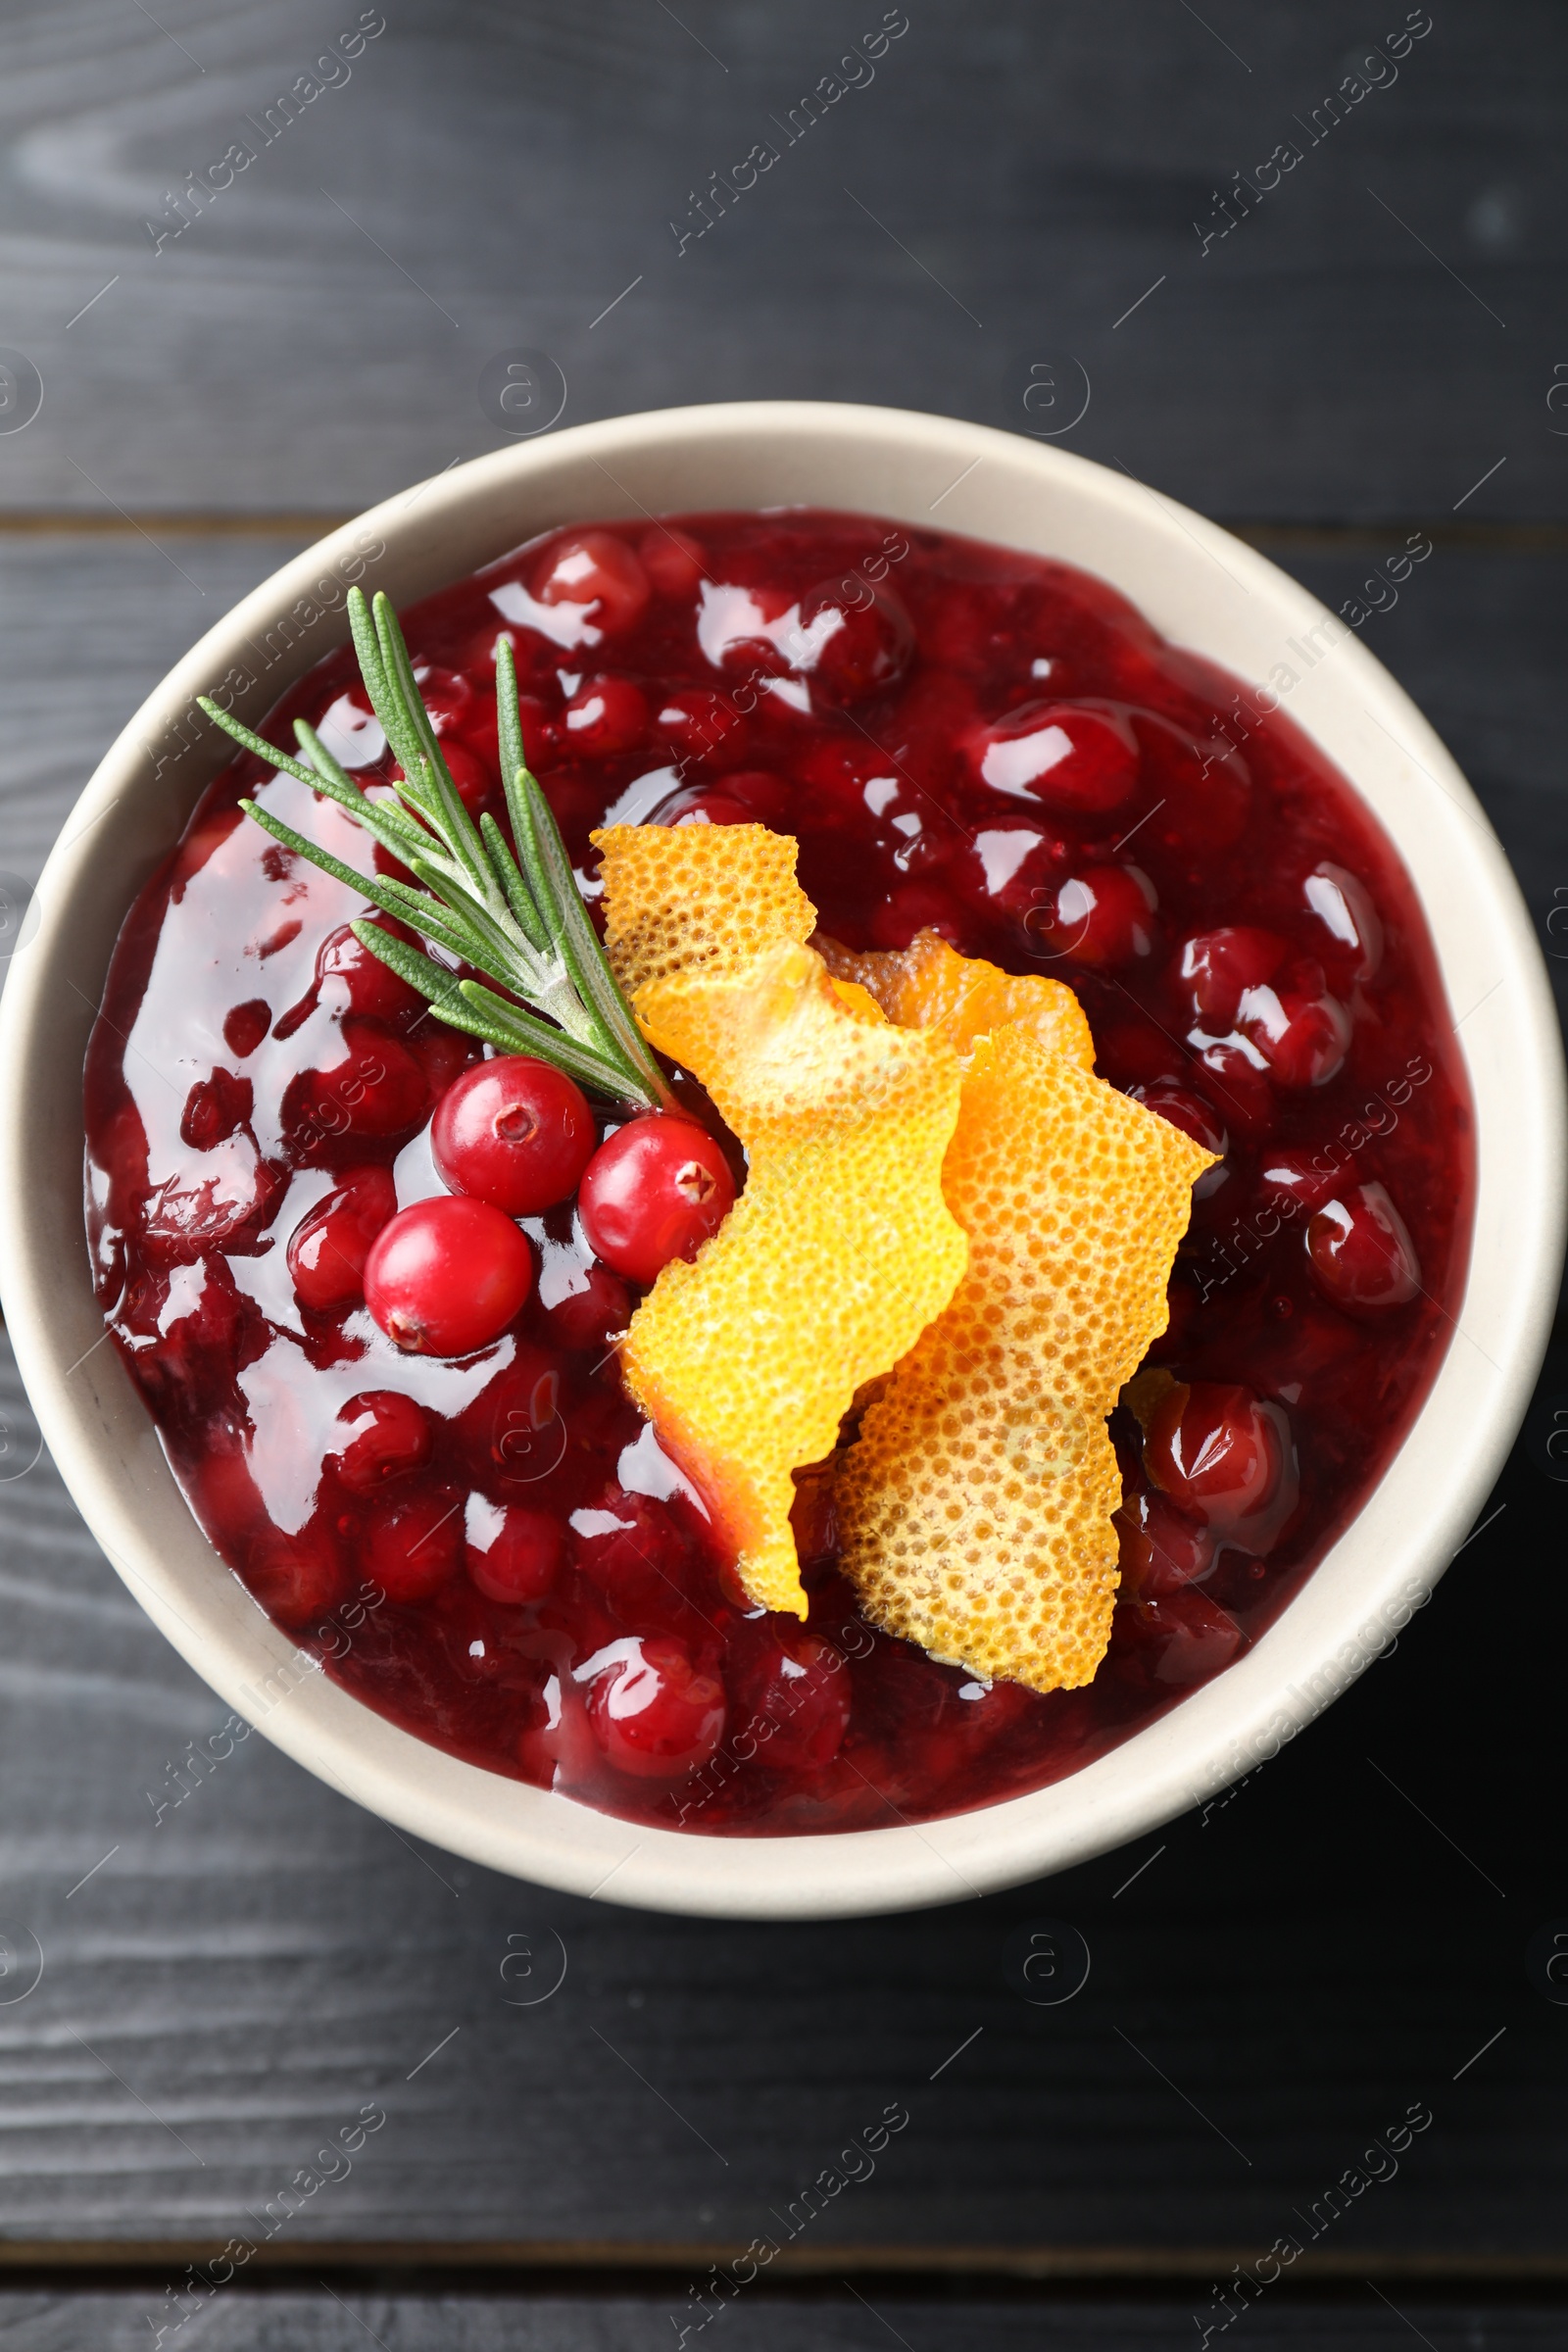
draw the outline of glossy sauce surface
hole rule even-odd
[[[1348,786],[1280,712],[1264,716],[1224,673],[1171,647],[1103,583],[1053,562],[862,516],[798,512],[689,516],[553,534],[402,616],[460,791],[499,813],[493,647],[504,628],[516,649],[528,751],[592,898],[591,827],[604,821],[762,822],[795,835],[822,930],[852,947],[900,947],[930,925],[965,953],[1069,980],[1092,1021],[1101,1073],[1225,1152],[1200,1191],[1152,1364],[1169,1372],[1111,1423],[1124,1468],[1123,1586],[1110,1651],[1090,1688],[1043,1696],[971,1679],[865,1627],[837,1569],[827,1480],[804,1475],[797,1520],[810,1625],[745,1614],[691,1492],[621,1391],[613,1343],[637,1293],[592,1260],[570,1202],[522,1221],[537,1270],[531,1299],[498,1341],[460,1360],[402,1353],[363,1304],[363,1256],[388,1212],[443,1191],[429,1149],[435,1103],[479,1052],[340,936],[366,902],[268,841],[235,805],[248,792],[363,871],[372,845],[345,813],[247,755],[218,780],[125,921],[87,1063],[88,1234],[101,1301],[199,1522],[263,1605],[363,1701],[452,1753],[631,1818],[704,1833],[848,1830],[956,1812],[1047,1784],[1105,1751],[1246,1650],[1358,1509],[1402,1439],[1442,1357],[1462,1285],[1473,1192],[1470,1108],[1425,929],[1397,857]],[[262,730],[278,743],[303,714],[368,787],[390,769],[346,652],[294,688]]]

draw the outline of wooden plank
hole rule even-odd
[[[420,2297],[322,2287],[312,2292],[231,2297],[202,2312],[199,2339],[208,2352],[337,2352],[374,2340],[390,2352],[646,2352],[649,2345],[672,2345],[667,2305],[653,2300],[525,2301],[508,2296],[436,2294]],[[980,2352],[1159,2352],[1196,2342],[1191,2306],[1178,2303],[999,2307],[960,2301],[932,2307],[876,2297],[869,2304],[842,2290],[837,2303],[753,2309],[736,2315],[710,2343],[741,2341],[759,2352],[854,2352],[895,2339],[912,2352],[948,2352],[956,2343]],[[1371,2289],[1353,2303],[1248,2313],[1246,2342],[1255,2352],[1304,2352],[1330,2340],[1344,2352],[1393,2352],[1409,2344],[1412,2328],[1443,2352],[1462,2343],[1468,2352],[1531,2352],[1561,2344],[1562,2316],[1557,2311],[1492,2305],[1454,2310],[1407,2300],[1388,2309]],[[0,2319],[31,2352],[75,2352],[88,2341],[104,2352],[147,2352],[149,2313],[163,2323],[160,2295],[66,2293],[0,2299]]]
[[[1547,0],[1455,0],[1359,100],[1331,99],[1381,25],[1356,5],[1152,10],[1136,0],[1063,12],[1002,0],[981,15],[922,14],[878,56],[838,70],[849,40],[879,23],[817,0],[780,11],[610,0],[587,19],[559,0],[399,13],[287,121],[278,96],[315,79],[328,20],[305,0],[254,0],[242,11],[172,0],[160,13],[28,0],[11,12],[0,122],[14,149],[0,234],[8,336],[43,376],[37,421],[0,440],[0,505],[20,511],[352,509],[504,438],[477,386],[498,351],[541,347],[565,376],[564,422],[669,403],[762,395],[887,401],[1050,433],[1214,512],[1276,516],[1563,514],[1553,245],[1568,33]],[[1226,188],[1293,141],[1301,159],[1265,193],[1220,204]],[[744,160],[765,144],[778,156],[749,187]],[[1072,425],[1081,368],[1092,397]],[[801,103],[826,85],[818,121]]]
[[[1230,2250],[1222,2270],[1288,2233],[1413,2101],[1435,2115],[1391,2178],[1309,2240],[1320,2258],[1353,2262],[1369,2250],[1554,2252],[1568,2159],[1560,2118],[1561,2017],[1525,1979],[1528,1935],[1567,1906],[1531,1823],[1558,1780],[1561,1496],[1522,1450],[1497,1498],[1506,1504],[1387,1663],[1227,1804],[1054,1883],[947,1912],[837,1926],[728,1927],[638,1916],[544,1893],[416,1849],[253,1739],[161,1820],[154,1810],[184,1742],[218,1729],[224,1712],[137,1613],[82,1531],[11,1385],[0,1512],[0,1928],[45,1956],[36,1989],[0,2003],[0,2232],[13,2241],[251,2236],[276,2256],[350,2239],[685,2246],[699,2267],[765,2231],[809,2267],[846,2247]],[[9,856],[30,863],[105,736],[209,615],[160,552],[128,537],[8,543],[0,576],[0,689],[22,720],[2,782]],[[1387,651],[1471,763],[1528,878],[1568,871],[1568,821],[1553,763],[1562,560],[1445,550],[1387,621]],[[1095,1953],[1090,1985],[1064,2009],[1027,2008],[1002,1974],[1008,1932],[1045,1916],[1078,1925]],[[802,2191],[892,2101],[911,2117],[866,2178],[809,2224],[788,2218]],[[282,2223],[278,2195],[368,2105],[386,2115],[348,2172]],[[175,552],[216,606],[275,561],[276,544],[205,542]],[[502,1966],[516,1936],[568,1956],[561,1990],[535,2007],[512,2007]],[[1366,566],[1359,548],[1298,562],[1336,603]],[[1568,1360],[1546,1384],[1568,1401]]]

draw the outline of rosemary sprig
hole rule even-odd
[[[674,1097],[605,957],[547,801],[524,760],[514,662],[509,640],[497,648],[498,734],[513,845],[487,812],[475,828],[457,791],[420,694],[394,609],[381,592],[370,606],[357,587],[347,598],[350,625],[365,687],[403,775],[394,780],[395,800],[370,801],[302,719],[294,725],[303,760],[280,752],[204,697],[199,706],[231,739],[338,804],[414,875],[416,885],[359,872],[247,799],[240,807],[278,841],[413,928],[443,955],[488,976],[505,996],[362,919],[351,924],[360,943],[427,999],[438,1017],[500,1048],[548,1060],[596,1093],[636,1107],[672,1107]]]

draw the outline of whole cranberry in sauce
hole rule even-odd
[[[454,1197],[424,1200],[398,1213],[377,1237],[365,1265],[366,1299],[376,1322],[404,1350],[446,1356],[466,1355],[486,1346],[510,1324],[527,1298],[533,1285],[533,1261],[526,1239],[504,1213],[481,1200]]]
[[[734,1183],[719,1146],[704,1129],[676,1114],[653,1113],[630,1121],[600,1147],[584,1172],[579,1195],[582,1226],[593,1250],[615,1272],[646,1288],[672,1258],[690,1258],[722,1222],[734,1200]]]
[[[437,1105],[431,1132],[432,1155],[442,1178],[454,1190],[486,1201],[513,1217],[535,1215],[571,1196],[597,1145],[597,1128],[585,1098],[570,1077],[547,1063],[527,1056],[510,1055],[479,1063],[455,1080]]]

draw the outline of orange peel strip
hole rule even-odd
[[[792,1472],[828,1455],[858,1387],[900,1360],[949,1301],[967,1262],[965,1236],[943,1200],[942,1167],[959,1108],[959,1069],[952,1047],[931,1033],[903,1029],[842,1002],[818,955],[787,941],[727,975],[707,970],[651,981],[638,990],[634,1006],[649,1041],[696,1074],[750,1155],[748,1186],[728,1217],[692,1262],[670,1262],[633,1316],[621,1358],[627,1389],[706,1497],[747,1593],[760,1606],[807,1615],[789,1514],[796,1494]]]
[[[820,935],[814,943],[835,979],[860,987],[901,1026],[933,1029],[965,1054],[977,1039],[1010,1022],[1020,1025],[1044,1046],[1088,1070],[1094,1069],[1094,1048],[1089,1023],[1071,987],[1043,975],[1013,975],[984,960],[962,957],[936,932],[924,929],[904,951],[858,953]]]
[[[649,983],[676,972],[734,970],[766,948],[809,939],[816,911],[796,881],[797,841],[759,824],[745,825],[619,826],[596,830],[589,837],[601,854],[607,923],[606,950],[615,977],[629,998]]]
[[[943,1177],[946,1200],[970,1238],[968,1268],[950,1305],[923,1333],[866,1411],[858,1440],[844,1456],[836,1486],[845,1566],[870,1621],[978,1674],[1047,1690],[1090,1682],[1107,1645],[1118,1569],[1111,1515],[1120,1500],[1120,1477],[1104,1420],[1167,1317],[1166,1281],[1191,1212],[1191,1184],[1212,1158],[1179,1130],[1010,1024],[976,1043]]]

